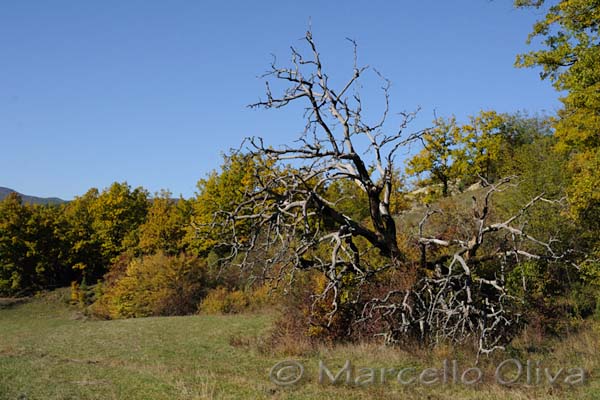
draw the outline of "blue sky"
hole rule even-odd
[[[193,196],[197,181],[221,163],[221,153],[239,145],[244,136],[259,135],[275,145],[291,141],[304,126],[299,110],[252,110],[245,107],[265,93],[262,81],[256,77],[266,70],[274,53],[282,63],[288,58],[289,44],[297,45],[311,21],[315,38],[332,77],[350,71],[352,55],[346,36],[357,40],[359,47],[359,62],[378,68],[392,83],[392,111],[422,109],[413,129],[425,128],[435,113],[443,116],[456,115],[459,120],[486,108],[505,112],[522,111],[554,113],[559,106],[558,95],[547,82],[540,81],[536,71],[513,68],[515,55],[528,49],[524,41],[534,21],[542,16],[539,10],[514,10],[510,0],[400,1],[218,1],[9,1],[0,4],[0,184],[31,195],[72,198],[92,187],[102,188],[117,180],[154,191],[167,187],[176,195]]]

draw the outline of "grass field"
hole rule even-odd
[[[420,349],[409,353],[372,344],[310,349],[290,343],[288,353],[282,349],[269,349],[262,339],[275,320],[273,313],[227,316],[166,317],[108,321],[89,320],[65,301],[66,292],[58,291],[29,301],[0,306],[0,399],[264,399],[541,399],[600,399],[600,384],[596,377],[600,371],[600,329],[598,324],[591,324],[580,332],[557,343],[551,353],[530,353],[514,350],[503,358],[542,359],[545,365],[568,368],[578,366],[587,371],[586,383],[578,386],[541,384],[528,387],[521,385],[509,388],[493,383],[493,370],[485,371],[483,382],[473,386],[439,383],[429,386],[421,384],[401,385],[390,378],[388,382],[362,386],[342,384],[335,385],[318,383],[318,363],[321,359],[332,372],[337,372],[348,359],[357,367],[396,368],[414,367],[417,371],[429,367],[441,367],[442,360],[457,358],[460,365],[466,368],[475,365],[468,355],[458,356],[448,349],[429,352]],[[269,380],[269,371],[274,364],[289,358],[297,359],[305,365],[305,375],[301,381],[289,387],[279,387]]]

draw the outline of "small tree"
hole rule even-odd
[[[468,174],[476,179],[480,177],[484,178],[487,182],[493,182],[499,178],[497,168],[501,157],[502,146],[505,140],[503,129],[505,126],[505,120],[504,116],[493,111],[481,111],[479,115],[470,117],[470,122],[461,127],[462,136],[461,138],[464,148],[464,155],[469,165]]]
[[[146,221],[139,228],[139,248],[145,254],[151,254],[161,251],[168,255],[176,255],[185,250],[184,238],[186,233],[186,227],[190,222],[192,210],[191,202],[183,198],[173,199],[170,192],[164,190],[152,197]]]
[[[465,174],[467,167],[466,155],[464,151],[460,146],[462,139],[462,135],[461,128],[456,124],[456,119],[453,117],[449,119],[436,118],[434,122],[434,127],[426,131],[420,138],[423,145],[422,151],[408,161],[407,173],[413,175],[420,175],[426,173],[429,177],[423,182],[426,184],[441,184],[442,188],[442,196],[445,197],[449,195],[449,185]]]
[[[212,171],[205,179],[201,179],[197,184],[198,190],[196,198],[192,200],[192,209],[191,225],[184,240],[187,246],[196,254],[206,256],[210,251],[221,252],[223,237],[214,234],[213,223],[216,217],[221,217],[226,213],[233,212],[236,206],[242,204],[246,194],[251,192],[256,185],[255,176],[256,169],[268,168],[259,157],[254,157],[250,155],[233,154],[225,157],[220,172]],[[235,221],[236,237],[240,240],[248,236],[245,232],[247,225],[247,221]]]
[[[106,263],[113,263],[122,251],[137,246],[137,229],[145,220],[149,204],[147,191],[141,187],[133,189],[125,182],[121,183],[114,182],[110,187],[104,189],[92,203],[89,211],[93,216],[93,227],[95,234],[101,243],[101,250],[102,256]]]

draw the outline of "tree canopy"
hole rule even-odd
[[[517,0],[515,4],[519,7],[532,7],[543,8],[547,10],[545,17],[536,23],[528,39],[528,43],[532,43],[536,38],[541,40],[542,48],[517,56],[516,65],[520,67],[542,67],[541,78],[550,80],[556,89],[566,94],[561,98],[564,107],[560,111],[555,123],[558,150],[571,153],[571,171],[574,176],[569,191],[572,214],[583,221],[593,222],[600,220],[600,192],[596,189],[600,183],[600,126],[600,0],[565,0],[555,1],[533,0]]]

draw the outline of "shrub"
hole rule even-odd
[[[210,291],[209,292],[200,305],[199,310],[200,312],[210,314],[216,314],[221,313],[225,314],[232,313],[238,313],[243,311],[249,306],[249,301],[245,293],[239,290],[231,291],[228,290],[224,287],[219,287]]]
[[[70,297],[71,303],[75,303],[79,302],[80,294],[79,285],[77,281],[72,281],[71,284],[71,293]]]
[[[107,286],[94,306],[94,313],[113,318],[140,317],[164,315],[182,315],[191,313],[195,310],[204,290],[205,270],[205,263],[197,258],[184,255],[176,256],[168,256],[162,253],[142,257],[131,260],[123,274],[119,277],[114,277],[111,285]]]
[[[582,296],[586,288],[580,285],[578,281],[578,273],[573,266],[555,263],[549,263],[537,261],[526,261],[521,263],[507,275],[507,287],[510,294],[514,295],[522,301],[522,309],[523,317],[530,326],[530,330],[536,331],[539,337],[562,335],[577,327],[582,317],[589,315],[592,311],[588,310],[594,306],[586,304],[590,297]]]
[[[220,286],[214,289],[210,290],[200,305],[198,311],[202,313],[211,314],[231,314],[257,310],[273,304],[277,301],[279,294],[267,284],[262,284],[253,289],[245,290],[228,290],[226,287]]]
[[[281,298],[282,311],[269,340],[274,348],[288,348],[287,343],[294,342],[329,342],[337,340],[342,341],[351,338],[348,316],[351,312],[348,302],[342,302],[339,306],[338,310],[330,324],[328,313],[328,302],[332,299],[322,299],[315,302],[314,294],[322,292],[326,283],[322,276],[309,272],[305,274],[300,274],[295,277],[295,283],[286,295]]]

